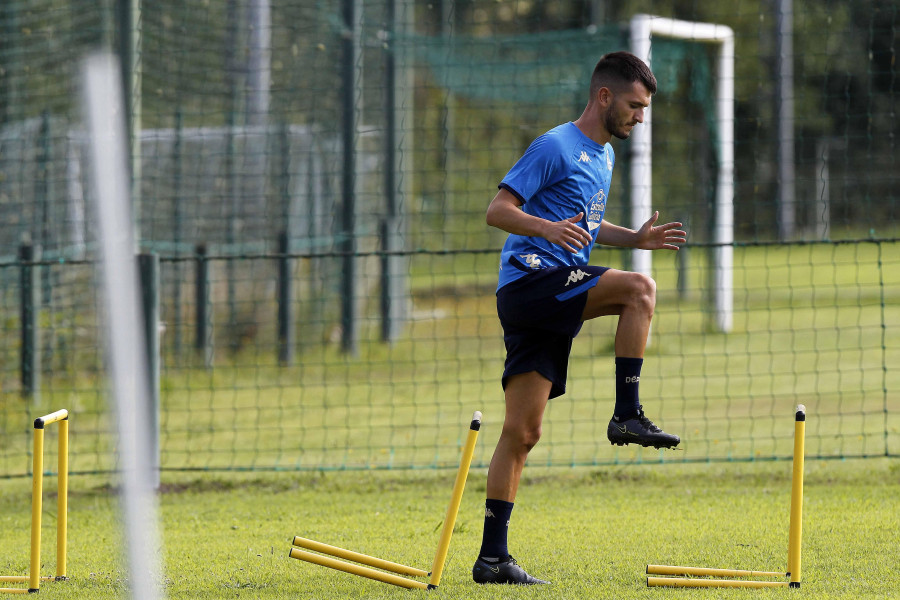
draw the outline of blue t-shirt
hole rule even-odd
[[[556,127],[537,138],[507,174],[499,185],[515,195],[523,204],[522,209],[528,214],[555,222],[584,213],[579,225],[590,232],[594,241],[605,212],[615,157],[611,144],[600,145],[583,134],[574,123],[570,122]],[[587,266],[593,243],[573,253],[540,237],[523,236],[510,234],[502,249],[498,289],[522,277],[533,270],[556,266]]]

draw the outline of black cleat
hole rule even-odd
[[[607,436],[611,444],[616,445],[637,444],[644,447],[667,448],[673,448],[680,443],[680,438],[676,435],[665,433],[644,415],[642,408],[640,408],[637,416],[620,422],[614,416],[608,425]]]
[[[473,579],[476,583],[483,584],[511,584],[526,585],[549,584],[550,582],[535,578],[526,573],[523,568],[518,565],[514,558],[511,555],[507,561],[494,564],[486,562],[479,557],[474,564],[472,572]]]

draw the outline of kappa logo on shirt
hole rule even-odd
[[[578,161],[581,162],[586,162],[590,163],[591,159],[588,155],[586,151],[581,151],[580,157],[579,157]]]

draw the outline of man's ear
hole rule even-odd
[[[598,104],[605,107],[609,105],[612,101],[613,95],[610,89],[606,87],[601,87],[597,93],[597,100]]]

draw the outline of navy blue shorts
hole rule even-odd
[[[600,277],[609,268],[597,266],[579,267],[554,267],[538,270],[500,288],[497,293],[497,310],[503,330],[507,354],[502,381],[504,390],[509,378],[514,375],[535,371],[551,381],[550,399],[565,393],[568,364],[572,341],[581,329],[583,322],[581,318],[587,301],[587,292],[598,283]]]

